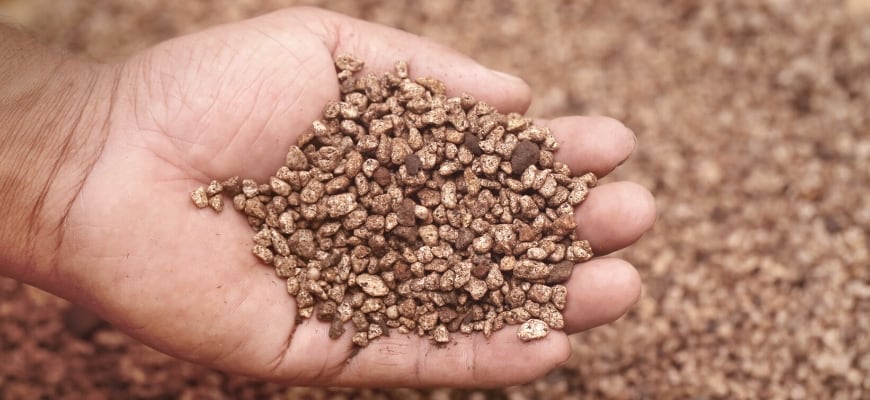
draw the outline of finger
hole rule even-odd
[[[601,185],[590,190],[588,196],[576,209],[575,214],[578,237],[588,240],[595,255],[603,255],[623,248],[637,241],[645,232],[651,228],[656,218],[656,210],[655,201],[651,193],[643,187],[633,182],[622,181]]]
[[[380,387],[389,386],[418,387],[422,386],[479,387],[505,386],[527,382],[541,376],[567,360],[571,352],[570,344],[565,334],[559,331],[552,331],[544,338],[524,343],[518,339],[516,333],[517,326],[508,326],[496,332],[488,339],[479,333],[471,335],[451,334],[451,342],[444,345],[433,344],[430,339],[413,335],[394,334],[389,337],[382,337],[371,343],[350,360],[337,379],[339,385],[368,386],[376,384]]]
[[[548,121],[543,120],[539,122],[550,129],[560,145],[559,150],[555,154],[555,159],[566,164],[577,176],[586,172],[592,172],[601,177],[610,172],[630,156],[636,145],[636,138],[634,133],[619,121],[606,117],[587,117],[574,116],[553,119]]]
[[[623,315],[638,300],[641,289],[641,281],[637,270],[629,263],[623,260],[614,258],[594,259],[576,266],[569,281],[565,284],[568,289],[568,301],[563,312],[565,320],[565,331],[570,334],[585,330],[614,321]]]
[[[444,81],[448,90],[448,95],[453,96],[466,92],[496,107],[502,112],[525,112],[531,100],[530,87],[519,78],[484,67],[468,57],[454,50],[413,34],[318,9],[294,9],[286,12],[302,14],[311,29],[321,37],[334,56],[345,53],[352,54],[365,61],[367,70],[374,71],[391,71],[397,60],[408,60],[411,76],[430,76]]]

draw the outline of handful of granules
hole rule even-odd
[[[348,321],[354,326],[352,342],[361,347],[392,330],[429,336],[437,343],[448,343],[451,333],[481,331],[487,336],[507,325],[519,325],[517,337],[525,342],[546,336],[550,328],[563,329],[567,291],[565,285],[575,264],[593,256],[588,242],[575,237],[574,207],[582,201],[597,179],[591,172],[574,178],[566,165],[553,160],[557,144],[550,131],[515,113],[505,115],[469,95],[447,98],[444,83],[429,77],[409,78],[407,62],[397,61],[394,72],[357,76],[364,63],[348,54],[335,59],[342,100],[326,103],[322,114],[288,151],[285,163],[266,184],[233,177],[222,183],[215,181],[194,191],[191,196],[197,207],[223,210],[222,192],[231,196],[234,209],[245,213],[255,233],[253,253],[286,280],[288,293],[295,297],[299,316],[331,323],[329,337],[340,338]]]

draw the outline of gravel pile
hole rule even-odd
[[[154,353],[59,300],[5,279],[0,284],[0,398],[62,397],[88,393],[98,398],[173,396],[183,398],[431,398],[436,399],[531,398],[867,398],[870,390],[870,201],[870,13],[868,1],[749,1],[715,2],[622,0],[606,2],[384,2],[306,1],[409,30],[449,44],[491,66],[520,75],[531,83],[535,97],[530,115],[551,116],[570,113],[608,114],[624,120],[639,135],[638,153],[611,178],[637,180],[656,193],[660,217],[654,229],[633,248],[620,254],[639,266],[645,285],[640,303],[620,322],[578,335],[574,341],[575,356],[566,365],[527,385],[493,391],[453,390],[409,391],[298,389],[258,383],[210,371]],[[273,9],[277,1],[193,2],[155,1],[146,5],[104,0],[92,2],[6,1],[0,5],[14,5],[53,44],[100,57],[119,51],[129,52],[162,38]]]
[[[574,211],[598,179],[590,172],[574,178],[568,166],[553,159],[559,144],[550,132],[517,113],[503,114],[469,94],[447,98],[445,83],[430,77],[410,78],[408,63],[398,60],[393,71],[360,75],[365,63],[351,55],[339,55],[335,61],[341,97],[323,106],[322,118],[314,121],[287,153],[284,164],[263,184],[236,176],[195,189],[190,196],[196,207],[223,211],[223,194],[231,196],[234,209],[245,214],[254,234],[253,254],[287,280],[287,291],[295,298],[298,318],[330,322],[329,338],[341,338],[349,321],[354,327],[352,342],[360,348],[394,329],[403,334],[416,333],[443,344],[450,341],[450,334],[481,332],[487,337],[508,325],[519,325],[517,336],[522,342],[544,338],[551,329],[563,329],[567,293],[566,283],[575,265],[592,257],[589,241],[576,239]]]

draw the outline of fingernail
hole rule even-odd
[[[636,134],[632,131],[632,136],[634,143],[631,151],[627,154],[625,158],[616,165],[620,166],[624,164],[631,156],[637,148],[638,143],[638,139]]]
[[[514,75],[509,74],[501,71],[495,70],[491,70],[494,74],[506,80],[510,80],[515,82],[524,83],[524,81],[520,78]]]

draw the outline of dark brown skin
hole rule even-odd
[[[339,95],[331,64],[336,53],[352,53],[366,60],[413,60],[412,74],[443,79],[453,96],[465,91],[505,112],[523,113],[530,102],[530,88],[518,79],[486,69],[460,54],[412,35],[316,9],[290,9],[167,41],[115,64],[98,64],[53,52],[11,28],[0,27],[0,205],[0,274],[31,284],[81,305],[151,346],[169,354],[218,369],[298,385],[395,386],[502,386],[527,381],[542,375],[571,356],[567,335],[615,320],[633,304],[641,290],[637,273],[627,261],[601,257],[576,266],[567,285],[570,293],[565,311],[566,332],[552,332],[543,340],[522,344],[509,329],[492,336],[459,336],[448,349],[437,349],[428,339],[397,334],[378,340],[354,355],[348,334],[335,341],[324,334],[330,323],[311,319],[297,325],[294,299],[286,293],[284,282],[250,254],[250,231],[244,218],[196,211],[188,196],[193,187],[243,172],[262,182],[283,163],[286,150],[319,114],[322,106]],[[651,194],[634,183],[617,182],[597,186],[576,212],[580,237],[590,240],[594,254],[605,254],[632,244],[651,226],[656,214]],[[604,118],[568,117],[539,122],[550,127],[564,150],[555,156],[575,171],[590,171],[601,177],[628,158],[635,144],[632,132],[616,121]],[[393,65],[369,64],[366,70],[385,71]]]

